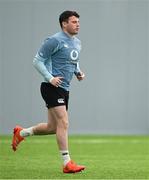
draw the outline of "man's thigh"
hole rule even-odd
[[[64,122],[68,122],[68,114],[66,108],[66,106],[64,105],[60,106],[53,107],[48,110],[49,112],[50,119],[51,118],[53,118],[55,122],[57,122],[61,120],[66,121]]]

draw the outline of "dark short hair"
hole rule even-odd
[[[60,14],[59,19],[60,26],[62,27],[62,22],[67,22],[69,18],[69,17],[74,16],[78,18],[81,16],[75,11],[71,11],[67,10],[68,11],[64,11],[64,12]]]

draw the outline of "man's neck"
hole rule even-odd
[[[62,31],[68,36],[68,37],[73,38],[76,36],[69,33],[65,30]]]

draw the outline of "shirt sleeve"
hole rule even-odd
[[[33,64],[34,66],[41,75],[48,81],[50,81],[51,78],[53,78],[52,73],[52,66],[51,55],[57,51],[58,49],[59,44],[57,40],[54,38],[47,38],[43,43],[36,55],[33,61]],[[51,66],[47,68],[49,69],[47,69],[46,63],[47,64],[48,61],[48,66]],[[50,71],[51,69],[51,73]]]
[[[77,62],[76,68],[74,73],[77,77],[78,73],[80,73],[81,72],[79,64],[79,62]]]
[[[78,73],[82,72],[81,71],[79,64],[79,60],[76,65],[76,68],[74,73],[77,77]],[[80,52],[82,48],[81,43],[82,42],[78,39],[77,38],[78,47],[79,47],[78,51]]]

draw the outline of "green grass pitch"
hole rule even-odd
[[[55,136],[36,136],[30,137],[20,144],[19,149],[15,152],[12,151],[10,147],[11,141],[11,136],[0,136],[0,179],[149,179],[149,136],[94,136],[84,135],[76,136],[73,135],[69,137],[69,149],[72,159],[78,163],[86,166],[86,170],[80,173],[72,174],[62,174],[62,160],[59,153],[56,142]]]

